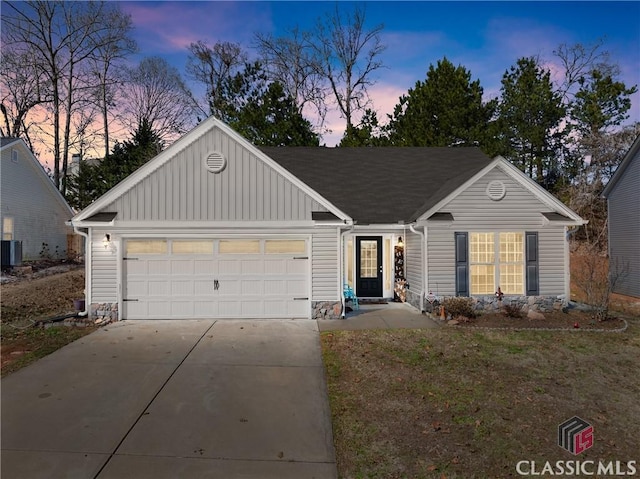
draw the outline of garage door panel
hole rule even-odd
[[[195,250],[190,254],[181,243],[198,243],[202,240],[176,240],[182,245],[176,249],[172,240],[167,238],[164,252],[142,252],[124,262],[124,300],[124,318],[130,319],[210,318],[309,317],[309,261],[305,259],[294,259],[294,252],[267,251],[265,240],[251,240],[252,250],[243,251],[241,240],[232,240],[235,249],[221,252],[219,240],[209,240],[213,246],[205,251]]]
[[[170,272],[168,261],[165,259],[159,259],[155,260],[150,258],[149,260],[141,260],[131,262],[135,264],[146,262],[147,264],[147,275],[168,275]]]

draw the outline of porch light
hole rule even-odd
[[[399,237],[398,239],[397,246],[399,247],[403,247],[404,245],[402,238],[403,237]]]
[[[107,249],[109,247],[111,240],[110,234],[106,233],[103,239],[103,244],[105,249]]]

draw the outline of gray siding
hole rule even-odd
[[[410,231],[406,231],[405,246],[405,277],[410,286],[410,290],[416,294],[420,294],[423,288],[423,266],[422,249],[421,245],[422,241],[422,236],[414,233]]]
[[[118,300],[118,289],[117,266],[118,258],[117,249],[120,245],[118,241],[114,240],[112,242],[116,250],[106,249],[103,244],[104,231],[93,231],[90,237],[92,265],[91,270],[91,303],[116,303]]]
[[[339,300],[339,288],[338,284],[339,276],[339,263],[338,259],[339,255],[338,248],[339,242],[337,229],[333,228],[328,228],[315,231],[312,238],[312,300],[317,301],[335,301]]]
[[[117,221],[283,221],[311,220],[311,211],[327,211],[314,200],[219,129],[212,128],[103,210],[117,212]],[[229,162],[220,174],[209,173],[204,166],[204,160],[208,154],[215,151],[223,153]]]
[[[454,222],[429,222],[427,226],[428,278],[429,284],[427,289],[441,295],[455,295],[455,252],[454,235],[456,231],[465,232],[482,231],[489,232],[512,231],[537,231],[539,235],[539,255],[540,295],[560,295],[565,293],[565,263],[564,248],[565,242],[564,227],[547,224],[543,226],[541,211],[552,211],[549,207],[505,173],[502,169],[496,167],[443,207],[439,211],[453,213]],[[501,201],[494,201],[488,198],[485,192],[488,183],[494,180],[502,180],[506,186],[506,195]]]
[[[632,159],[608,197],[609,245],[611,272],[615,274],[617,269],[628,268],[628,274],[620,279],[614,286],[614,292],[635,297],[640,297],[640,151],[638,151]]]
[[[66,257],[67,243],[67,235],[73,234],[73,229],[63,224],[71,219],[72,213],[42,168],[20,140],[7,146],[2,150],[1,161],[1,173],[0,198],[1,208],[0,229],[6,216],[14,219],[14,232],[13,239],[22,241],[23,260],[31,260],[40,258],[44,243],[47,244],[49,255],[61,257]],[[17,162],[12,161],[11,157],[13,148],[19,153]]]

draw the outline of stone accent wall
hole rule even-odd
[[[561,310],[567,303],[566,299],[564,295],[554,296],[504,296],[501,302],[493,295],[491,296],[471,297],[474,304],[474,309],[479,312],[499,310],[503,305],[516,304],[525,315],[530,311],[541,312],[541,313]],[[432,313],[437,313],[444,297],[437,299],[433,304],[425,300],[425,311]]]
[[[90,310],[90,318],[93,319],[96,324],[107,324],[119,320],[118,307],[118,303],[92,303]]]
[[[311,308],[312,306],[312,319],[340,319],[342,311],[342,305],[340,301],[337,302],[333,301],[312,301]]]
[[[410,289],[406,289],[405,291],[406,295],[406,302],[410,304],[412,306],[419,310],[421,309],[420,300],[420,294],[412,291]]]

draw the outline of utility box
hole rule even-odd
[[[1,240],[1,267],[3,268],[16,266],[20,266],[22,263],[22,241],[16,240]]]

